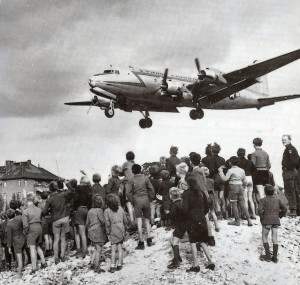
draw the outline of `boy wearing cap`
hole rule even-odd
[[[263,244],[266,254],[260,256],[260,260],[269,262],[272,261],[277,264],[278,260],[277,258],[278,248],[278,239],[277,241],[278,233],[278,228],[280,224],[280,220],[287,212],[287,208],[274,194],[274,188],[272,185],[266,184],[265,189],[266,198],[260,199],[259,204],[258,211],[260,218],[262,226],[262,238]],[[273,253],[272,259],[271,257],[269,245],[268,241],[268,237],[270,230],[272,231]]]
[[[8,209],[10,210],[7,210],[6,214],[9,220],[7,224],[6,230],[7,234],[7,244],[9,252],[9,254],[13,254],[12,253],[11,247],[13,246],[14,250],[14,255],[15,253],[17,257],[18,267],[18,277],[21,278],[22,274],[23,263],[22,260],[22,252],[25,247],[25,237],[23,233],[23,230],[22,219],[18,218],[15,218],[15,211],[12,209]]]
[[[51,194],[47,200],[43,209],[42,214],[43,216],[47,216],[49,212],[51,213],[52,225],[54,237],[53,247],[55,260],[55,263],[58,264],[60,260],[64,262],[66,259],[65,255],[66,243],[66,235],[69,231],[69,222],[70,210],[68,204],[73,196],[74,192],[70,190],[63,191],[59,191],[57,181],[52,181],[49,185],[49,190]],[[58,251],[59,243],[60,241],[61,249],[60,251],[61,255],[60,259],[59,257]]]
[[[144,249],[144,242],[142,236],[142,219],[144,216],[147,233],[147,245],[149,246],[153,245],[151,235],[150,221],[151,213],[150,202],[155,198],[155,192],[153,187],[149,179],[145,175],[141,174],[141,166],[135,163],[132,167],[132,172],[134,176],[130,179],[126,185],[126,194],[129,201],[133,204],[136,218],[137,222],[139,237],[139,241],[138,245],[135,249]]]

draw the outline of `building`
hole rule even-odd
[[[24,190],[28,192],[32,191],[36,193],[37,187],[48,185],[51,181],[60,179],[59,177],[40,167],[41,166],[36,166],[31,163],[31,159],[24,162],[16,162],[7,160],[4,166],[0,166],[0,193],[2,197],[6,197],[7,201],[11,200],[14,195],[16,197],[23,194]]]

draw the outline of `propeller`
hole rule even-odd
[[[161,85],[158,89],[153,92],[153,94],[156,94],[160,89],[162,94],[160,95],[167,95],[168,84],[167,82],[168,72],[168,68],[166,68],[164,72],[163,77],[161,84]]]
[[[93,97],[92,96],[91,103],[87,112],[87,116],[88,115],[92,106],[97,104],[98,100],[98,99],[96,95]]]

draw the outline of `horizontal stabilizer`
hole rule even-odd
[[[263,106],[272,105],[276,103],[277,102],[289,100],[294,99],[300,98],[300,94],[292,94],[294,95],[289,95],[274,97],[262,98],[258,99],[258,102]]]

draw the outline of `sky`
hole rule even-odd
[[[4,165],[5,160],[24,161],[31,158],[32,163],[66,178],[80,178],[79,169],[83,169],[90,175],[98,171],[102,176],[102,181],[106,184],[111,165],[124,163],[127,150],[135,151],[137,163],[157,161],[160,156],[168,156],[170,145],[179,146],[179,156],[187,156],[192,150],[204,155],[206,143],[218,142],[222,148],[220,155],[228,158],[235,154],[238,147],[245,147],[248,153],[253,152],[252,139],[258,136],[264,140],[263,148],[269,153],[276,182],[281,185],[281,159],[284,148],[281,144],[281,135],[287,133],[292,134],[292,142],[300,151],[300,134],[298,129],[300,99],[285,102],[261,109],[225,111],[206,110],[203,120],[192,121],[189,117],[189,109],[182,108],[179,114],[156,113],[150,114],[154,124],[151,129],[140,129],[137,122],[143,117],[139,112],[126,113],[117,109],[113,119],[106,118],[104,112],[94,106],[87,115],[87,107],[65,107],[64,102],[89,100],[91,95],[87,81],[94,74],[99,73],[110,66],[136,66],[163,72],[166,67],[174,74],[196,76],[194,58],[198,57],[203,67],[214,67],[227,72],[249,65],[255,60],[265,60],[300,48],[300,6],[298,1],[215,1],[64,1],[0,0],[0,145],[0,165]],[[272,96],[300,94],[299,78],[300,60],[268,74],[269,90]]]

